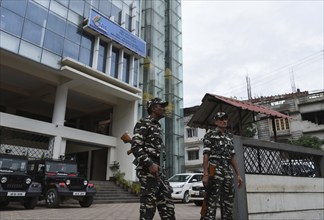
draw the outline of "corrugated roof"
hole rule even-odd
[[[242,125],[247,124],[254,122],[255,116],[258,114],[264,114],[263,117],[268,117],[283,118],[292,119],[291,117],[274,110],[261,106],[255,105],[251,103],[237,100],[217,95],[207,93],[202,100],[202,103],[194,114],[190,121],[189,120],[188,126],[195,127],[206,128],[210,127],[214,125],[212,120],[216,112],[222,111],[227,113],[229,117],[229,125],[233,128],[238,130]]]

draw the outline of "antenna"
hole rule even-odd
[[[290,70],[290,77],[292,92],[295,93],[296,93],[296,89],[294,77],[293,67],[291,67]]]
[[[247,90],[248,100],[252,100],[251,89],[250,78],[247,74],[246,78],[247,86]]]

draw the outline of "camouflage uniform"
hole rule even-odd
[[[216,205],[220,198],[221,212],[222,220],[233,219],[233,212],[232,214],[234,199],[234,176],[232,168],[230,167],[231,163],[231,159],[235,154],[233,142],[232,135],[227,132],[223,134],[217,129],[214,130],[209,130],[205,135],[203,141],[204,145],[203,154],[209,154],[209,163],[216,165],[215,176],[211,177],[210,175],[208,182],[208,186],[206,199],[207,208],[205,220],[214,220],[216,213]]]
[[[134,136],[132,140],[132,151],[136,159],[137,165],[136,170],[137,176],[141,185],[140,208],[140,220],[146,220],[153,219],[157,207],[162,220],[171,220],[175,219],[174,204],[171,200],[172,189],[169,183],[166,179],[165,170],[163,166],[161,166],[160,159],[162,155],[162,165],[166,157],[164,150],[164,146],[161,134],[161,126],[159,122],[155,120],[151,116],[141,119],[136,125],[134,129]],[[154,163],[160,166],[161,170],[159,178],[152,175],[149,171],[149,166]]]

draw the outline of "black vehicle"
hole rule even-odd
[[[41,184],[36,182],[32,182],[32,178],[27,173],[27,164],[28,162],[27,157],[7,154],[0,154],[0,208],[6,207],[12,201],[20,201],[26,209],[33,209],[37,204],[39,197],[41,193]]]
[[[60,203],[64,201],[69,199],[73,199],[78,200],[81,207],[90,207],[93,201],[93,198],[96,193],[96,190],[93,184],[89,183],[89,182],[86,178],[79,175],[77,168],[77,162],[70,160],[63,160],[43,159],[41,160],[30,160],[28,163],[28,172],[32,177],[36,181],[42,183],[42,193],[40,199],[41,200],[45,199],[46,205],[47,207],[52,208],[58,207]]]

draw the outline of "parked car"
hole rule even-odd
[[[172,197],[172,199],[176,200],[180,200],[184,203],[188,203],[190,200],[189,190],[191,187],[193,183],[197,182],[202,180],[203,174],[201,173],[181,173],[175,175],[168,179],[173,190]]]
[[[205,189],[203,185],[202,181],[197,182],[193,183],[189,191],[190,199],[190,201],[194,202],[195,205],[200,206],[201,206],[203,202]]]
[[[41,194],[41,184],[32,181],[32,177],[27,174],[27,164],[28,162],[27,157],[7,154],[0,154],[0,209],[8,206],[11,201],[20,201],[26,209],[33,209],[37,205],[38,199]]]
[[[312,177],[315,177],[315,168],[313,162],[302,160],[292,160],[288,161],[281,161],[281,168],[282,174],[292,176]]]
[[[42,184],[42,193],[39,200],[45,199],[46,205],[47,207],[52,208],[58,207],[60,203],[64,201],[69,199],[73,199],[78,200],[81,207],[90,207],[93,201],[93,198],[96,193],[96,190],[93,184],[89,183],[89,182],[86,178],[79,175],[76,162],[71,160],[63,160],[44,159],[40,160],[32,160],[28,162],[28,171],[32,177],[34,179]]]

